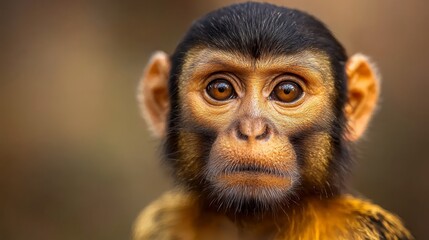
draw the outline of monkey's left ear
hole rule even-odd
[[[156,52],[151,58],[144,71],[138,90],[138,100],[142,114],[153,133],[156,137],[162,138],[165,134],[168,113],[170,106],[169,101],[168,84],[170,67],[171,67],[169,56],[163,52]]]
[[[361,137],[366,129],[370,119],[376,107],[380,90],[380,80],[374,65],[370,63],[369,58],[361,54],[356,54],[350,57],[346,65],[346,71],[348,79],[348,101],[345,107],[345,112],[348,124],[348,131],[346,136],[350,141],[355,141]]]

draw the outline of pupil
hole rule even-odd
[[[284,88],[284,92],[285,94],[289,94],[293,91],[293,87],[289,85]]]
[[[218,87],[218,91],[221,93],[225,92],[226,88],[225,84],[223,84],[221,83]]]

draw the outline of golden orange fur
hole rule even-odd
[[[206,209],[199,204],[194,196],[176,190],[167,193],[148,207],[140,214],[135,225],[133,239],[181,239],[185,240],[210,239],[267,239],[284,240],[288,239],[307,240],[327,240],[336,239],[375,240],[379,239],[392,240],[399,239],[398,236],[403,236],[403,239],[412,239],[411,235],[403,226],[401,222],[396,216],[389,213],[378,206],[369,202],[346,195],[327,200],[309,199],[301,203],[300,207],[286,213],[278,212],[281,217],[273,218],[269,216],[259,220],[236,222],[222,214]],[[380,229],[383,230],[384,235],[380,236]]]

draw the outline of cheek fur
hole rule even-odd
[[[327,133],[323,132],[319,132],[311,135],[307,135],[300,141],[301,147],[301,173],[305,182],[313,185],[320,186],[324,184],[327,177],[329,164],[332,159],[332,151],[331,136]]]
[[[202,173],[205,165],[207,162],[207,157],[210,151],[213,137],[209,135],[200,134],[193,132],[181,131],[179,134],[178,150],[180,158],[172,161],[176,161],[173,168],[174,168],[175,174],[179,181],[183,182],[191,188],[199,188],[202,182],[204,177]]]

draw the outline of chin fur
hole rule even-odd
[[[225,186],[225,184],[218,182],[211,182],[205,192],[205,197],[209,207],[219,212],[224,212],[230,215],[258,216],[262,214],[271,214],[275,215],[278,213],[284,213],[289,206],[295,204],[298,197],[294,190],[299,183],[295,178],[289,187],[280,188],[278,187],[267,187],[243,185]]]

